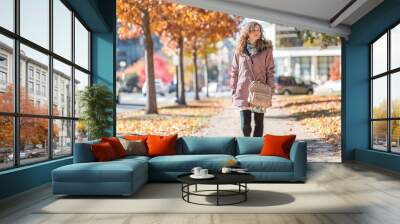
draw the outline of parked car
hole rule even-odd
[[[120,91],[121,92],[127,92],[132,93],[137,86],[139,77],[134,75],[127,77],[121,84],[119,89]]]
[[[216,82],[209,82],[208,85],[208,89],[209,93],[216,93],[218,89],[217,86],[218,88],[218,83]],[[206,92],[206,86],[203,86],[201,90],[202,92]]]
[[[295,94],[313,94],[314,90],[313,89],[313,85],[311,82],[307,83],[300,79],[295,77],[289,76],[279,76],[275,79],[276,85],[275,93],[278,94],[288,95]]]
[[[176,92],[177,88],[177,87],[176,83],[171,83],[168,88],[168,93]]]
[[[329,80],[320,85],[315,87],[315,94],[321,95],[332,94],[339,94],[341,91],[341,80],[331,81],[333,80]]]
[[[30,150],[23,150],[23,151],[21,150],[19,155],[20,159],[24,159],[31,158],[32,156],[32,151]],[[8,157],[8,161],[13,161],[14,157],[14,155],[15,154],[11,153],[6,157]]]
[[[168,93],[168,89],[169,87],[163,83],[160,79],[155,79],[155,83],[156,93],[161,95],[162,96],[166,95]],[[143,85],[142,89],[142,93],[145,97],[147,94],[147,80],[146,80]]]

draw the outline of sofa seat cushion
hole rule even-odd
[[[202,155],[183,155],[165,156],[161,156],[155,157],[149,160],[149,170],[153,172],[155,171],[172,172],[170,171],[177,172],[190,172],[193,167],[200,167],[205,168],[210,170],[208,171],[218,171],[226,164],[229,159],[235,159],[232,155],[214,154],[204,154]]]
[[[271,156],[249,155],[239,155],[235,157],[238,160],[239,164],[242,168],[247,168],[249,172],[292,172],[293,170],[293,164],[291,160],[286,159],[282,157],[275,156]]]
[[[151,158],[147,156],[132,155],[128,155],[130,156],[126,156],[126,157],[115,160],[113,161],[127,161],[136,160],[146,162]]]
[[[72,164],[57,168],[52,172],[53,176],[53,181],[64,182],[131,182],[133,176],[135,176],[141,172],[147,172],[147,162],[138,159],[134,159],[128,160],[128,159],[118,160],[106,162],[100,162],[80,163]]]

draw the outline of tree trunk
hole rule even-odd
[[[197,59],[197,51],[195,48],[192,52],[193,66],[193,85],[195,96],[195,100],[200,100],[199,95],[198,86],[199,88],[198,81],[198,76]]]
[[[218,70],[217,83],[217,87],[216,91],[218,92],[220,91],[220,87],[223,86],[224,77],[223,70],[222,59],[219,59],[218,62]],[[221,55],[218,56],[221,57]]]
[[[209,97],[209,93],[208,82],[209,84],[208,80],[209,76],[208,69],[208,58],[206,53],[204,56],[205,74],[205,77],[204,75],[205,79],[206,95],[206,97]]]
[[[178,96],[179,94],[178,100],[178,104],[181,105],[186,105],[185,95],[185,91],[184,74],[183,55],[183,50],[184,52],[183,45],[183,38],[181,37],[178,42],[179,54],[179,69],[178,84],[179,82],[178,89]]]
[[[155,84],[154,66],[153,55],[153,42],[151,34],[150,25],[150,20],[148,12],[144,11],[142,14],[143,26],[145,49],[144,58],[145,56],[145,69],[147,84],[148,85],[143,87],[146,88],[147,97],[146,114],[158,114],[157,108],[157,104]]]

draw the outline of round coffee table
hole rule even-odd
[[[246,173],[230,173],[226,174],[218,173],[213,174],[215,177],[211,179],[194,179],[190,177],[191,173],[186,174],[178,175],[177,180],[183,184],[181,189],[182,193],[182,199],[187,202],[190,203],[202,205],[217,205],[217,206],[238,204],[247,201],[247,193],[249,190],[246,184],[255,180],[255,178],[253,175]],[[197,203],[190,200],[190,196],[216,197],[216,204],[207,204]],[[230,203],[220,203],[221,197],[229,197],[231,196],[240,196],[240,200],[235,201]],[[216,190],[198,190],[196,185],[216,185]],[[220,189],[220,185],[234,185],[238,186],[238,190],[228,190]],[[192,185],[196,186],[194,191],[190,191],[190,186],[194,186]],[[215,194],[206,194],[204,193],[215,192]]]

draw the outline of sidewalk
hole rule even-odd
[[[307,142],[308,158],[308,162],[341,162],[340,152],[335,152],[334,147],[323,140],[315,133],[308,129],[293,118],[288,115],[284,110],[278,108],[272,107],[264,115],[264,134],[273,134],[277,135],[292,134],[296,134],[296,140],[303,140]],[[204,128],[193,135],[199,136],[243,136],[240,126],[240,115],[238,109],[232,106],[229,106],[221,113],[216,116],[212,117],[207,127]],[[252,117],[252,128],[254,128],[254,122]]]

